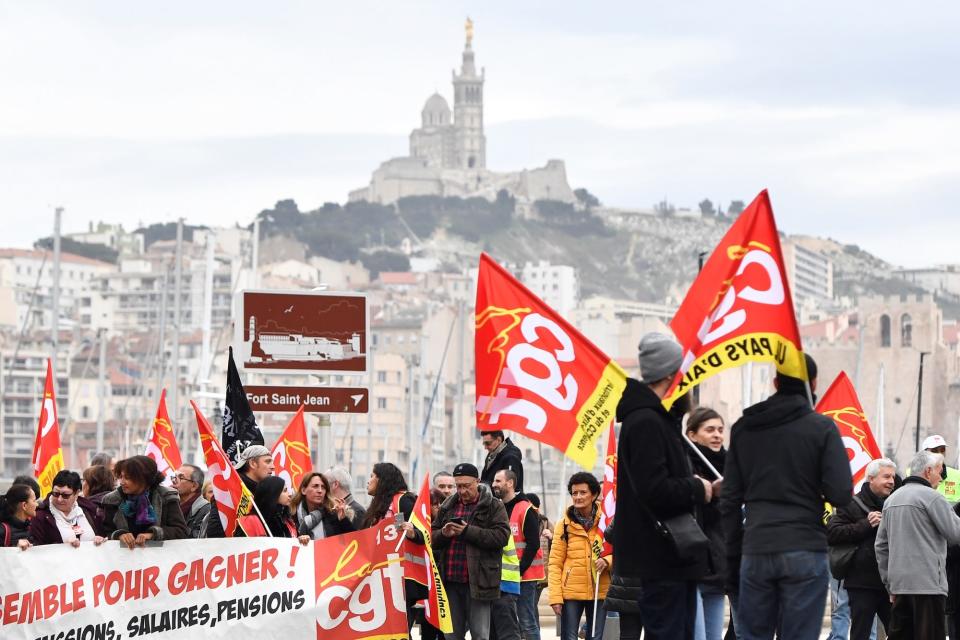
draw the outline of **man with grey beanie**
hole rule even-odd
[[[659,333],[648,333],[642,337],[639,346],[639,360],[642,382],[630,378],[617,409],[617,420],[622,424],[618,444],[617,489],[617,513],[613,542],[616,559],[612,583],[606,599],[606,608],[620,612],[621,640],[639,638],[641,620],[645,638],[656,640],[693,640],[696,612],[697,580],[708,573],[706,549],[694,559],[681,559],[670,543],[659,531],[658,522],[680,515],[694,513],[697,506],[711,501],[715,485],[693,475],[677,412],[665,410],[662,401],[682,363],[682,348],[672,337]]]

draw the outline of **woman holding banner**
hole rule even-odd
[[[143,546],[148,541],[161,541],[189,538],[189,532],[180,505],[178,491],[160,485],[164,477],[158,470],[156,462],[148,456],[138,455],[116,462],[114,473],[119,482],[119,487],[104,497],[102,503],[104,510],[104,535],[121,542],[131,549],[135,546]]]
[[[37,507],[36,516],[30,521],[29,536],[29,545],[38,545],[68,543],[75,547],[84,541],[92,541],[99,545],[105,539],[100,535],[102,524],[98,518],[96,505],[80,495],[82,484],[80,475],[72,471],[62,470],[57,473],[52,482],[52,489],[47,499]]]
[[[353,511],[341,500],[334,499],[330,492],[329,484],[325,476],[318,472],[311,472],[304,476],[291,503],[298,537],[317,540],[355,531],[352,521],[354,516]]]

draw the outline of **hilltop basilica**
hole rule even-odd
[[[454,104],[452,112],[446,99],[437,92],[428,98],[421,112],[421,126],[410,133],[410,155],[386,160],[374,172],[368,186],[349,193],[349,201],[367,201],[390,205],[405,196],[424,195],[495,198],[499,190],[505,190],[515,197],[521,205],[544,199],[574,202],[575,198],[566,178],[565,166],[562,160],[549,160],[543,168],[504,173],[491,171],[486,168],[486,139],[483,123],[483,96],[485,69],[477,71],[472,47],[473,23],[469,18],[466,23],[466,36],[460,72],[454,71],[452,77]]]

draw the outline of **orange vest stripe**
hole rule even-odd
[[[523,525],[527,512],[533,507],[529,501],[521,500],[514,505],[510,519],[510,525],[516,548],[518,558],[522,557],[526,544],[523,534]],[[542,548],[539,548],[531,564],[521,577],[521,581],[540,581],[546,578]]]

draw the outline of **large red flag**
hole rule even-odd
[[[626,374],[620,367],[485,253],[480,258],[475,321],[476,405],[477,425],[480,430],[512,430],[557,448],[586,469],[593,468],[597,455],[597,442],[606,426],[614,419],[616,408],[626,383]]]
[[[217,440],[209,423],[195,402],[191,401],[196,417],[198,431],[213,489],[216,507],[226,536],[233,537],[239,518],[250,513],[252,506],[252,496],[229,461],[223,449]]]
[[[667,406],[704,380],[721,371],[752,361],[775,362],[778,371],[796,378],[807,379],[806,367],[778,235],[768,194],[764,189],[729,229],[693,283],[670,325],[683,350],[683,363],[663,403]]]
[[[866,467],[872,460],[883,457],[875,440],[853,385],[846,374],[841,371],[817,404],[816,411],[833,419],[836,424],[848,454],[854,489],[858,486],[865,477]]]
[[[41,496],[37,496],[38,500],[43,498],[52,490],[52,482],[57,473],[64,468],[59,427],[58,412],[55,394],[54,380],[51,362],[48,358],[48,364],[43,397],[32,457],[35,475],[41,488]]]
[[[151,436],[147,444],[145,455],[152,458],[157,463],[158,471],[165,475],[164,484],[172,482],[172,476],[182,465],[182,459],[166,407],[166,391],[164,387],[161,394],[156,414],[152,427]]]
[[[271,450],[276,475],[284,480],[288,491],[298,489],[303,478],[312,468],[312,461],[307,431],[304,419],[304,408],[302,404]]]
[[[408,539],[404,544],[404,577],[428,587],[428,595],[425,601],[425,618],[435,628],[446,634],[453,633],[452,619],[449,602],[433,552],[431,538],[432,517],[431,512],[429,474],[426,474],[411,515],[411,523],[423,535],[425,543],[423,546],[412,544]]]
[[[615,515],[616,505],[617,443],[614,425],[610,424],[607,451],[604,464],[604,475],[601,496],[601,515],[598,525],[599,530],[604,534],[603,555],[613,553],[612,545],[606,538],[606,530],[613,520]]]

